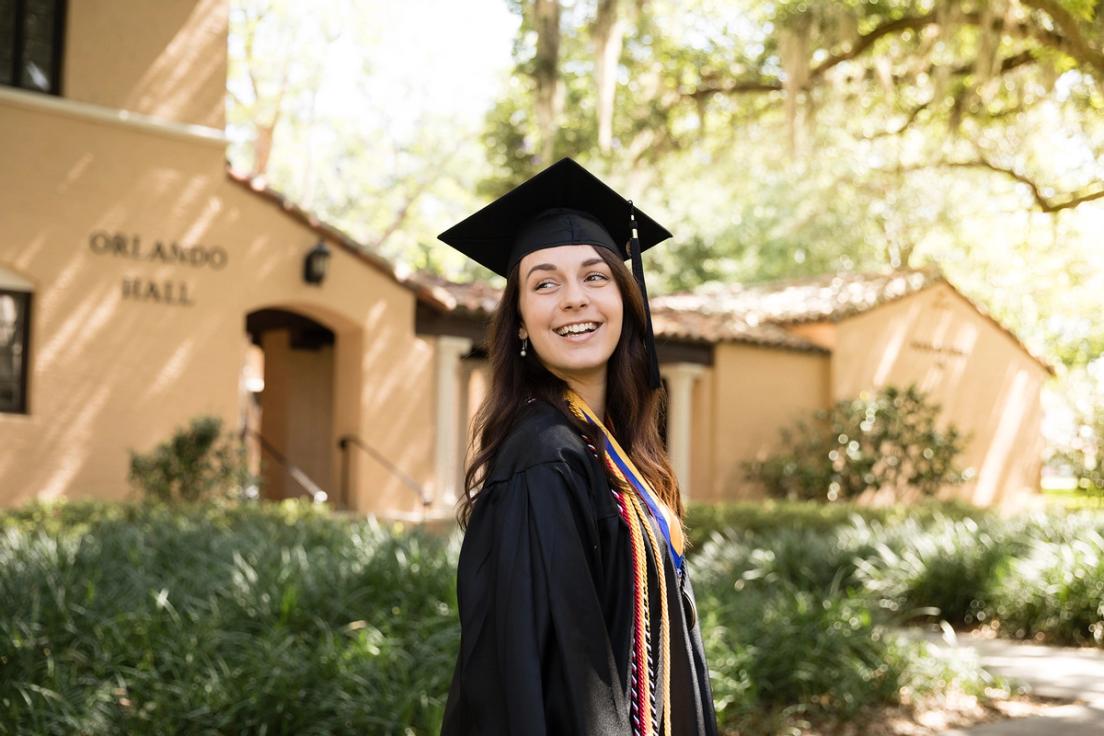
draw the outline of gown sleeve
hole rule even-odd
[[[483,489],[473,510],[460,555],[457,580],[461,628],[461,646],[445,713],[442,736],[503,734],[533,736],[570,733],[619,736],[629,732],[627,697],[615,662],[598,590],[600,570],[599,546],[587,478],[568,462],[553,461],[535,464]]]

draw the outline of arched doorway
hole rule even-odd
[[[307,315],[281,308],[264,308],[247,313],[245,326],[248,344],[243,372],[243,425],[253,471],[261,476],[261,497],[273,500],[312,496],[318,501],[333,499],[335,490],[334,463],[335,352],[336,340],[335,332]]]

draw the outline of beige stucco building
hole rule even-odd
[[[265,351],[262,420],[254,429],[338,504],[365,510],[416,508],[418,496],[367,452],[337,441],[350,436],[405,470],[415,484],[433,490],[436,408],[433,390],[437,341],[414,335],[414,304],[434,298],[401,273],[305,216],[227,175],[223,131],[226,71],[227,7],[221,0],[161,3],[113,0],[69,4],[61,43],[58,95],[0,86],[2,227],[0,289],[26,295],[18,329],[26,333],[21,395],[0,417],[0,499],[6,505],[59,496],[116,498],[127,494],[128,450],[146,451],[199,413],[219,416],[234,428],[251,412],[242,370],[255,342]],[[320,286],[303,279],[305,255],[321,240],[330,243],[329,275]],[[303,490],[270,454],[269,496],[293,495]]]
[[[243,429],[264,463],[264,494],[274,499],[322,490],[335,507],[396,516],[451,512],[462,469],[468,421],[487,388],[481,345],[484,320],[498,295],[486,286],[447,284],[388,263],[269,191],[226,173],[224,125],[227,13],[224,0],[67,2],[66,15],[24,30],[10,69],[0,76],[0,461],[0,506],[38,499],[125,497],[130,451],[147,451],[200,414],[218,415],[230,429]],[[740,478],[738,462],[774,448],[779,428],[799,415],[874,386],[915,380],[934,392],[954,422],[979,431],[966,460],[979,468],[976,481],[959,492],[983,504],[1037,489],[1040,465],[1039,390],[1049,368],[945,281],[929,271],[797,282],[719,294],[682,295],[657,300],[656,317],[661,362],[670,397],[667,428],[671,457],[691,499],[721,500],[755,492]],[[320,243],[331,253],[324,281],[311,284],[305,273],[307,257]],[[819,309],[813,296],[831,294],[833,303]],[[802,293],[782,307],[775,296]]]
[[[839,274],[659,298],[656,307],[663,320],[678,323],[691,318],[698,331],[716,335],[722,324],[751,336],[763,330],[764,342],[779,344],[783,338],[797,338],[819,349],[800,358],[778,356],[723,338],[716,351],[717,360],[694,407],[698,436],[710,438],[694,465],[695,487],[702,489],[699,498],[720,499],[744,492],[733,470],[735,458],[763,457],[777,446],[779,424],[814,407],[821,409],[889,385],[903,388],[913,383],[941,407],[939,426],[953,425],[970,436],[958,464],[972,473],[972,480],[944,492],[983,506],[998,504],[1018,505],[1039,490],[1043,448],[1040,396],[1043,384],[1055,370],[947,280],[937,268],[866,274]]]
[[[1042,450],[1040,391],[1054,368],[1027,350],[1020,340],[959,291],[936,268],[865,274],[835,274],[746,287],[704,288],[695,293],[662,296],[652,299],[662,372],[669,397],[667,430],[668,448],[685,493],[693,500],[712,502],[759,496],[762,491],[744,477],[743,462],[766,457],[780,447],[780,430],[819,410],[886,386],[916,386],[941,406],[940,428],[951,424],[971,435],[957,464],[972,473],[970,481],[942,492],[980,505],[1019,504],[1039,490]],[[457,299],[452,318],[458,322],[486,317],[497,302],[498,294],[483,285],[439,284]]]

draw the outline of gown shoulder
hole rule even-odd
[[[533,466],[546,463],[565,462],[583,472],[588,456],[588,448],[576,429],[559,409],[544,401],[537,399],[528,404],[503,441],[488,472],[484,486],[503,481]]]

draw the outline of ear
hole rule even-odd
[[[526,339],[528,335],[527,331],[524,327],[520,327],[518,333],[519,340],[520,339]]]

